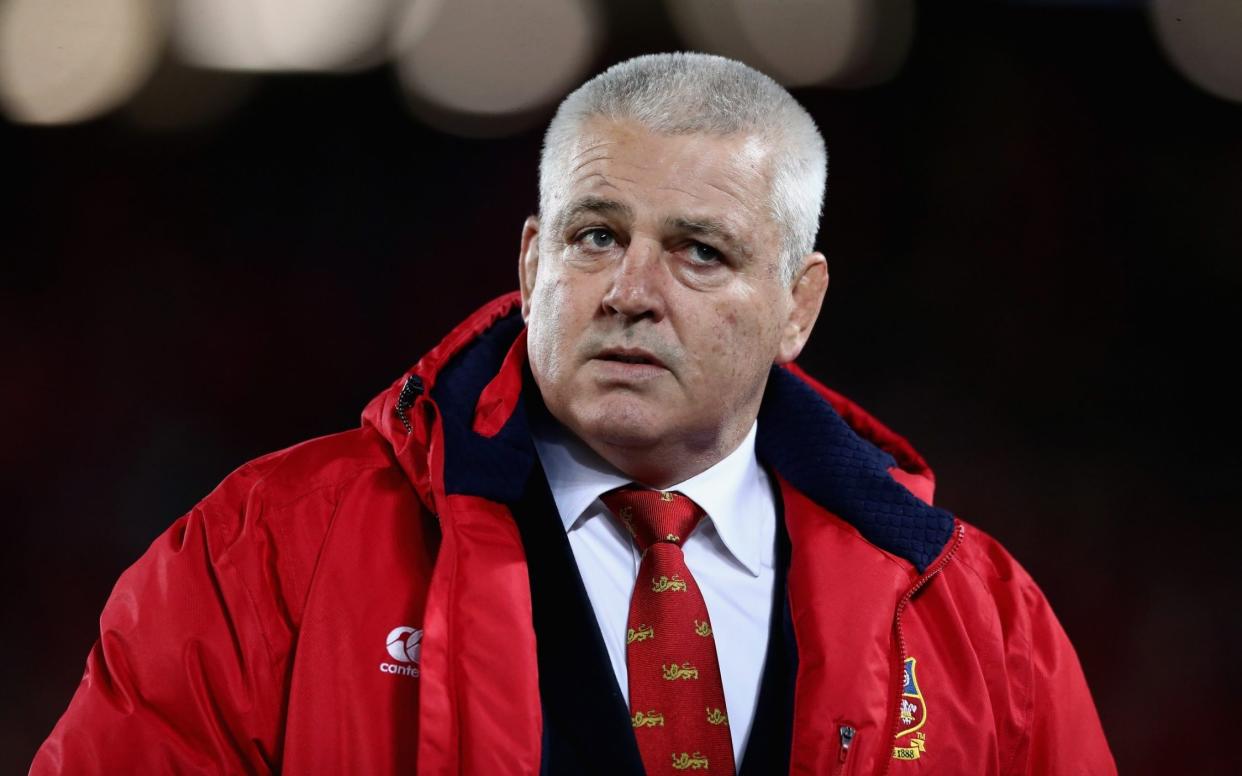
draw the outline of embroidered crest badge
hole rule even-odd
[[[920,758],[925,751],[925,735],[922,731],[927,719],[926,702],[919,685],[916,673],[917,659],[908,656],[903,665],[903,686],[898,713],[898,724],[897,743],[894,747],[892,758],[900,760],[915,760]]]

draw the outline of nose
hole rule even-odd
[[[664,317],[665,303],[662,289],[665,269],[661,261],[662,247],[657,241],[636,239],[632,240],[621,260],[617,265],[608,290],[602,300],[604,311],[611,315],[619,315],[631,320],[647,318],[657,321]]]

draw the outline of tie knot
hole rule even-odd
[[[644,552],[653,544],[664,542],[680,547],[706,513],[692,500],[679,492],[660,491],[634,486],[627,486],[604,494],[600,497],[610,511],[625,524],[635,539],[640,551]]]

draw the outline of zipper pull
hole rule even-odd
[[[412,433],[413,428],[407,414],[416,397],[422,394],[424,390],[424,382],[420,376],[413,374],[408,376],[399,394],[398,399],[394,407],[394,413],[400,420],[408,434]]]
[[[840,744],[839,755],[839,762],[844,763],[848,755],[849,749],[856,734],[856,729],[848,725],[841,725],[839,728]]]

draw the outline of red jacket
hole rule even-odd
[[[31,773],[529,774],[539,772],[541,719],[530,593],[523,547],[509,512],[514,477],[533,462],[518,400],[526,348],[515,294],[480,309],[366,408],[361,428],[306,442],[245,464],[160,537],[119,580],[101,617],[101,629],[76,695],[34,760]],[[910,445],[848,401],[794,369],[776,369],[769,384],[759,429],[779,436],[759,455],[777,474],[791,546],[788,593],[799,659],[794,702],[793,772],[820,774],[1110,774],[1116,771],[1075,653],[1037,585],[1002,547],[981,531],[932,506],[933,474]]]

